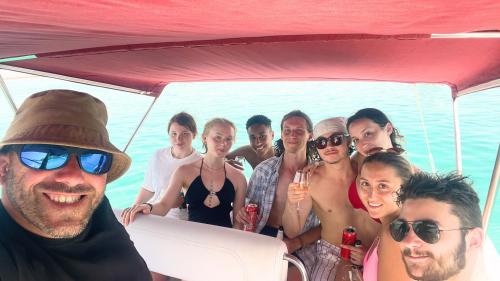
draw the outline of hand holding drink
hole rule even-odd
[[[295,174],[292,184],[290,182],[288,196],[290,201],[296,201],[297,203],[297,210],[300,210],[300,201],[303,200],[308,192],[309,179],[308,178],[308,173],[301,170],[298,170]]]
[[[353,226],[348,226],[343,230],[342,237],[342,245],[346,245],[353,246],[355,245],[357,239],[357,235],[356,230]],[[351,250],[345,247],[341,247],[341,249],[340,256],[345,260],[351,260]]]
[[[244,228],[243,229],[244,231],[255,232],[256,230],[257,223],[259,214],[259,209],[257,204],[253,203],[249,203],[245,208],[245,211],[249,222],[244,224]]]

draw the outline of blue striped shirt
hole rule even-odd
[[[261,218],[256,227],[256,232],[259,233],[265,226],[269,217],[273,204],[279,177],[279,170],[283,159],[283,155],[279,157],[273,157],[262,162],[256,167],[250,179],[247,191],[247,197],[250,202],[258,204]],[[312,210],[311,210],[303,228],[302,232],[304,232],[318,225],[319,225],[319,220]]]

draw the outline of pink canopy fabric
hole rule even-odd
[[[239,80],[321,80],[325,79],[447,83],[457,92],[500,77],[500,38],[451,39],[431,38],[429,34],[442,34],[500,30],[500,1],[415,1],[377,0],[355,1],[350,0],[322,1],[317,0],[235,1],[206,0],[194,1],[147,1],[133,0],[67,1],[48,0],[44,1],[0,1],[0,59],[36,54],[34,59],[11,61],[4,60],[4,65],[83,79],[142,91],[154,96],[159,95],[166,84],[173,82]]]

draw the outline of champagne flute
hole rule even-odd
[[[309,191],[308,190],[309,180],[309,173],[301,170],[297,170],[295,174],[294,179],[290,187],[294,188],[295,190],[299,190],[305,192]],[[297,210],[300,210],[300,202],[301,201],[297,202]]]

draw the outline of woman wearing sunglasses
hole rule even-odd
[[[233,224],[229,212],[243,208],[246,189],[246,180],[241,171],[225,163],[224,159],[234,142],[236,128],[233,123],[223,118],[215,118],[208,122],[205,126],[202,136],[203,145],[207,153],[199,160],[179,167],[172,176],[166,193],[159,202],[154,204],[146,203],[135,206],[130,211],[122,213],[122,221],[126,225],[133,221],[136,214],[151,214],[164,216],[175,206],[178,195],[181,189],[185,189],[185,201],[188,206],[189,221],[228,227],[242,228],[238,222]]]
[[[365,256],[363,264],[364,266],[363,281],[374,281],[378,280],[385,281],[398,281],[411,280],[406,273],[398,244],[391,238],[389,226],[392,221],[397,218],[400,212],[400,206],[396,203],[397,195],[402,185],[408,181],[412,174],[412,168],[408,161],[398,154],[389,152],[378,152],[367,157],[362,164],[359,176],[358,193],[370,216],[375,219],[379,219],[382,225],[379,233]]]

